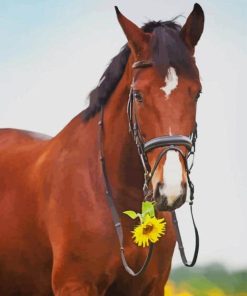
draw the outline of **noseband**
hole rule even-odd
[[[197,138],[197,126],[195,123],[195,127],[190,137],[182,135],[175,135],[169,136],[165,135],[154,138],[146,142],[144,142],[137,120],[134,105],[133,89],[131,86],[127,108],[127,112],[129,124],[129,129],[132,134],[137,147],[138,151],[144,170],[144,184],[143,188],[145,200],[149,199],[149,197],[153,195],[153,191],[149,189],[150,182],[161,160],[166,154],[169,151],[177,151],[182,157],[185,167],[187,175],[187,179],[190,190],[190,208],[195,234],[195,249],[193,258],[190,264],[188,262],[185,253],[179,229],[175,211],[172,211],[172,220],[174,225],[181,258],[185,266],[192,267],[196,262],[199,249],[199,235],[195,223],[192,210],[192,206],[194,198],[194,186],[190,179],[190,173],[193,166],[196,140]],[[145,270],[151,258],[153,247],[152,242],[150,245],[148,254],[144,263],[138,272],[134,272],[127,263],[124,252],[123,231],[121,221],[113,200],[112,192],[106,169],[103,145],[104,129],[103,122],[104,116],[103,107],[101,107],[100,118],[98,123],[99,127],[100,158],[107,202],[111,210],[112,216],[120,246],[121,260],[126,271],[133,276],[138,276]],[[163,148],[159,154],[152,169],[151,168],[146,154],[156,148]],[[135,69],[140,68],[144,68],[153,66],[152,62],[148,61],[139,61],[134,63],[132,67]],[[188,158],[192,156],[192,163],[190,167],[188,167]],[[185,147],[189,153],[184,154],[181,147]]]

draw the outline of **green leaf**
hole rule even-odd
[[[129,211],[124,211],[123,213],[130,217],[132,219],[136,219],[138,216],[136,212],[131,210],[127,210]]]
[[[153,217],[155,216],[155,212],[153,203],[148,201],[146,201],[142,203],[142,216],[145,218],[146,215],[150,215],[148,216]]]

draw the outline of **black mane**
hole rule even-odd
[[[180,35],[181,26],[174,21],[168,21],[164,22],[160,21],[151,21],[143,25],[142,30],[149,33],[154,33],[151,40],[152,52],[152,60],[154,64],[163,76],[166,76],[168,68],[171,66],[175,68],[178,74],[182,73],[190,76],[194,74],[194,69],[192,66],[192,57],[181,38]],[[100,110],[101,106],[104,106],[107,102],[122,76],[130,54],[130,50],[127,43],[121,50],[111,61],[109,65],[101,77],[98,86],[92,90],[89,95],[89,105],[82,113],[83,119],[86,121],[95,115]]]

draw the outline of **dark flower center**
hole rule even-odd
[[[149,234],[153,229],[153,225],[151,224],[147,224],[143,229],[143,234],[146,235],[144,234]]]

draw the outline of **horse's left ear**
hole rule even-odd
[[[182,28],[181,31],[181,36],[184,41],[190,50],[194,53],[194,48],[197,44],[200,38],[203,31],[204,25],[204,13],[200,5],[196,3],[194,6],[193,10],[187,19],[185,24]]]
[[[149,34],[145,33],[135,24],[123,15],[120,11],[116,5],[115,8],[118,20],[127,38],[128,42],[129,45],[133,52],[136,56],[140,56],[144,51],[148,43],[150,37]]]

